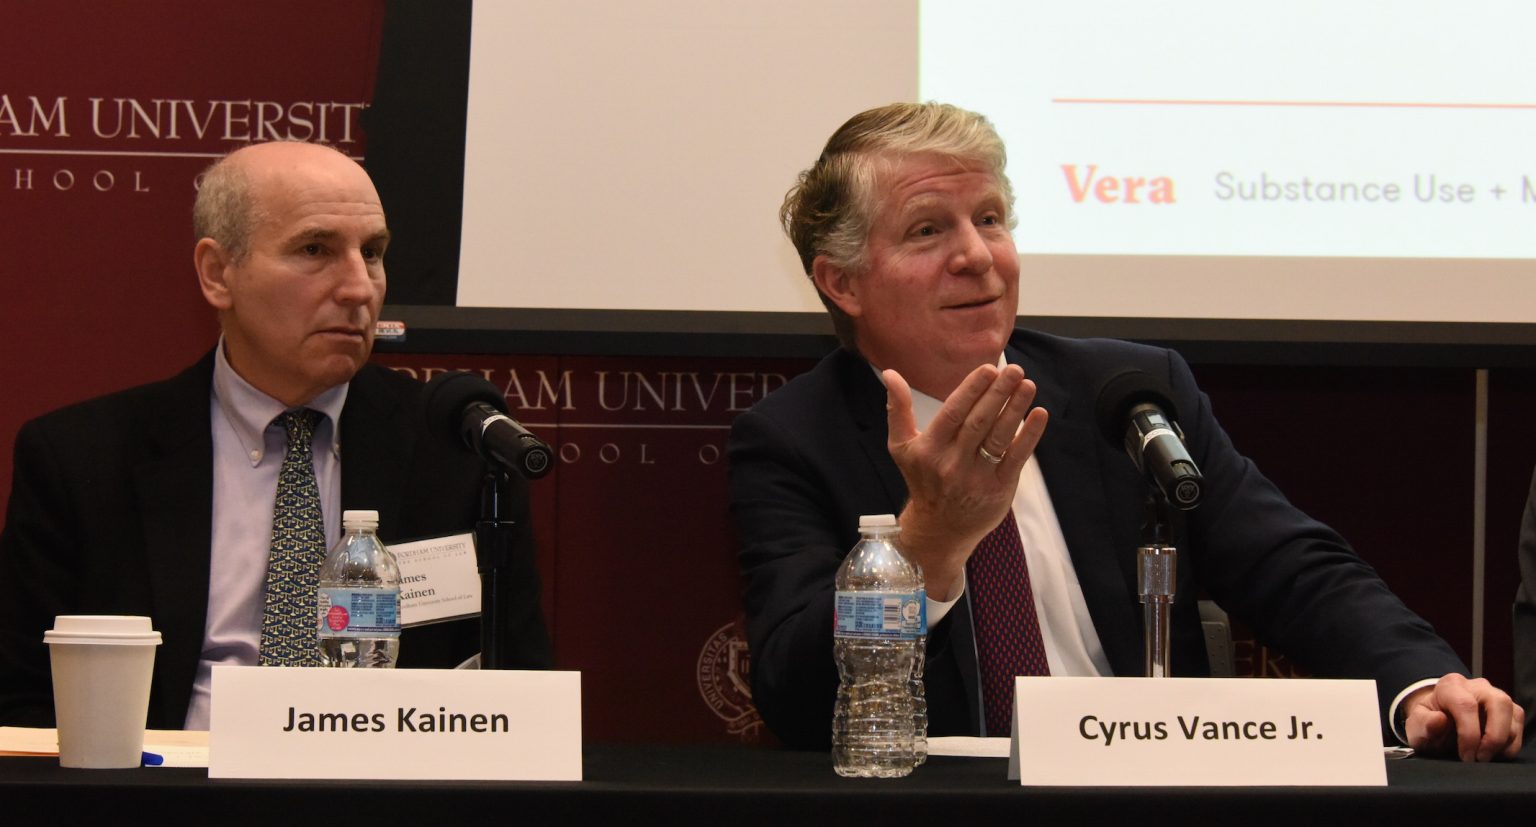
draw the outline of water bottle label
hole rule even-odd
[[[318,589],[317,596],[320,635],[327,637],[358,638],[398,637],[400,631],[398,611],[399,603],[399,589],[326,587]]]
[[[913,639],[926,631],[924,600],[919,592],[854,592],[838,591],[835,596],[834,634],[841,637],[876,639]]]

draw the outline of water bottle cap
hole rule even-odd
[[[862,515],[859,519],[859,526],[860,530],[874,528],[899,528],[896,516],[892,514],[880,514],[878,515]]]
[[[343,514],[343,528],[377,528],[379,521],[378,510],[345,510]]]

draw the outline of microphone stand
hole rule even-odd
[[[1176,588],[1176,571],[1177,549],[1170,544],[1167,500],[1156,485],[1149,485],[1144,508],[1144,521],[1142,525],[1142,544],[1138,549],[1138,588],[1144,611],[1145,651],[1145,676],[1154,678],[1171,677],[1170,619]]]
[[[481,642],[480,669],[511,669],[510,636],[506,634],[508,613],[512,610],[512,575],[510,567],[514,551],[516,522],[506,518],[511,502],[510,479],[507,472],[487,463],[487,469],[482,481],[481,517],[475,528],[478,570],[481,578]]]

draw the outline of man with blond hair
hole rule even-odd
[[[1131,460],[1099,435],[1094,412],[1098,387],[1124,370],[1138,370],[1167,387],[1205,484],[1205,500],[1176,526],[1179,601],[1173,609],[1173,673],[1192,676],[1208,669],[1193,596],[1204,590],[1273,646],[1319,675],[1376,679],[1384,726],[1416,749],[1483,761],[1517,754],[1524,715],[1499,688],[1465,677],[1466,667],[1426,623],[1405,607],[1335,532],[1300,512],[1231,445],[1183,360],[1172,351],[1112,340],[1074,340],[1016,328],[1020,264],[1011,231],[1015,219],[1002,142],[984,117],[946,104],[895,104],[860,113],[837,130],[785,199],[781,219],[832,318],[843,347],[736,419],[730,445],[732,509],[740,541],[755,702],[774,733],[794,746],[827,744],[837,679],[833,659],[833,579],[864,514],[899,514],[902,548],[926,573],[930,631],[925,678],[931,734],[1007,736],[1011,729],[1014,675],[1139,676],[1144,658],[1134,563],[1145,483]]]

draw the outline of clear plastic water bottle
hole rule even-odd
[[[920,570],[903,557],[894,542],[900,530],[893,514],[860,517],[861,539],[845,559],[836,576],[834,650],[840,681],[833,721],[833,763],[838,775],[862,777],[897,777],[907,775],[920,760],[916,740],[919,711],[926,729],[926,708],[914,704],[914,691],[920,691],[920,679],[915,672],[921,662],[918,645],[926,635],[926,607]],[[920,753],[926,758],[926,739]]]
[[[927,640],[926,615],[926,589],[922,569],[917,563],[912,563],[918,582],[918,602],[923,611],[923,621],[914,648],[914,660],[910,686],[913,705],[914,735],[914,766],[924,764],[928,755],[928,746],[926,737],[928,721],[924,679],[925,660]]]
[[[399,647],[400,572],[394,557],[377,537],[378,511],[348,510],[343,515],[343,536],[329,553],[320,571],[317,596],[318,612],[318,646],[322,666],[394,668]]]

